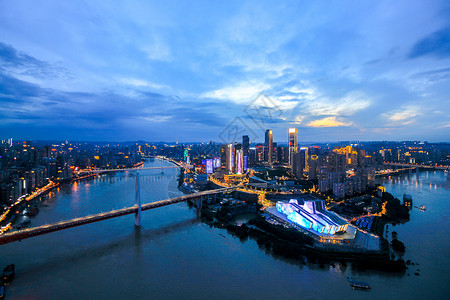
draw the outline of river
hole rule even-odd
[[[415,206],[427,205],[426,213],[413,208],[410,222],[389,228],[398,232],[398,238],[406,244],[405,257],[420,265],[411,267],[404,276],[371,271],[358,272],[338,264],[321,269],[316,264],[297,265],[285,260],[276,258],[260,249],[254,240],[241,241],[222,230],[210,227],[198,221],[194,210],[182,203],[143,212],[141,229],[135,229],[133,216],[126,216],[65,230],[0,246],[0,264],[4,266],[11,263],[16,264],[16,277],[6,290],[7,299],[258,299],[422,299],[427,298],[446,299],[450,291],[447,282],[449,278],[450,244],[448,240],[450,185],[443,172],[423,172],[418,175],[406,175],[383,180],[388,191],[401,198],[404,192],[412,195]],[[64,185],[42,199],[41,213],[32,219],[32,226],[133,205],[134,195],[135,175],[129,171],[99,176],[95,179]],[[158,170],[140,170],[142,203],[151,202],[181,195],[177,188],[178,169],[165,169],[163,174]],[[353,276],[370,283],[373,289],[368,292],[351,290],[345,276]],[[146,166],[170,165],[167,161],[146,162]],[[415,276],[416,269],[420,269],[420,276]]]

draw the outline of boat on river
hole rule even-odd
[[[15,275],[15,266],[14,264],[10,264],[5,267],[3,271],[2,276],[1,278],[4,283],[12,281]]]
[[[368,282],[358,281],[351,277],[347,277],[348,281],[349,281],[350,285],[353,289],[359,289],[370,290],[371,288]]]

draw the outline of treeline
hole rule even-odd
[[[395,238],[396,239],[392,239],[391,246],[392,244],[392,249],[398,252],[405,252],[406,247],[405,246],[402,242]]]
[[[409,209],[405,206],[401,204],[400,200],[396,198],[388,192],[384,192],[382,198],[385,201],[387,201],[385,208],[386,209],[386,213],[385,217],[387,221],[397,221],[400,219],[408,219],[410,218]]]

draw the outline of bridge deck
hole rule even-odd
[[[120,209],[98,214],[91,215],[87,216],[59,222],[26,229],[18,231],[7,233],[0,235],[0,245],[44,234],[74,227],[96,222],[130,214],[136,213],[138,208],[137,206],[128,207]],[[235,190],[235,187],[228,187],[230,188],[225,188],[191,194],[169,199],[143,204],[140,209],[143,211],[178,203],[203,196],[218,194]]]
[[[152,167],[143,167],[131,168],[111,169],[100,169],[88,170],[85,172],[96,173],[112,172],[127,171],[132,171],[149,170],[166,169],[170,169],[179,168],[181,167],[177,165],[176,166],[172,166]]]

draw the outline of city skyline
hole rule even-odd
[[[298,128],[300,142],[332,142],[354,140],[419,140],[433,142],[449,142],[450,42],[450,24],[449,5],[444,1],[405,1],[394,3],[387,1],[360,3],[332,3],[318,2],[305,4],[256,2],[211,3],[207,2],[158,4],[128,2],[120,4],[65,2],[36,3],[32,1],[0,3],[0,125],[1,139],[102,141],[219,141],[219,134],[237,118],[249,126],[251,141],[264,142],[264,130],[271,128],[274,142],[287,142],[287,128]],[[264,120],[263,129],[246,110],[263,93],[269,100],[273,114]]]
[[[450,0],[287,1],[251,0],[197,1],[0,0],[0,271],[0,299],[92,299],[211,299],[297,299],[300,295],[311,299],[354,298],[382,299],[387,298],[424,299],[446,297],[450,258],[447,254],[450,204]]]

